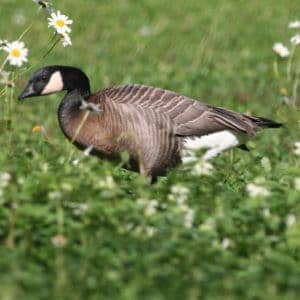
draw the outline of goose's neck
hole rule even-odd
[[[61,66],[59,70],[62,76],[63,80],[64,90],[67,90],[68,92],[69,93],[75,90],[77,90],[80,95],[85,98],[89,96],[91,93],[89,80],[86,74],[81,70],[77,68],[73,67],[65,66]]]
[[[81,70],[77,68],[68,66],[60,66],[59,69],[61,76],[63,80],[63,89],[67,91],[67,93],[60,105],[58,111],[58,116],[59,122],[61,127],[64,132],[69,131],[68,128],[71,128],[73,120],[81,113],[80,107],[83,99],[87,99],[91,93],[89,80],[86,74]]]
[[[74,129],[73,122],[77,120],[78,117],[82,114],[82,110],[80,108],[83,99],[85,98],[81,91],[76,89],[72,91],[68,92],[61,102],[58,109],[58,116],[59,124],[65,135],[70,138]]]

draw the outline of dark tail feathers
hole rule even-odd
[[[258,125],[259,127],[264,128],[278,128],[283,126],[283,124],[281,123],[276,122],[263,117],[256,117],[250,116],[252,117],[246,116],[248,117]]]

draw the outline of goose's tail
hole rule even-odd
[[[283,124],[281,123],[276,122],[272,120],[262,117],[258,117],[248,116],[247,114],[247,118],[251,119],[258,127],[263,128],[278,128],[283,126]]]

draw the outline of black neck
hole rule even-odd
[[[66,66],[61,66],[60,69],[63,78],[64,84],[64,90],[66,90],[69,92],[76,90],[80,93],[80,95],[84,98],[88,97],[91,93],[89,80],[86,74],[78,68]]]

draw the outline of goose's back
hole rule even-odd
[[[144,85],[132,84],[133,85],[118,86],[102,90],[95,94],[95,101],[99,101],[99,99],[106,99],[121,104],[131,105],[147,109],[150,108],[159,114],[162,113],[168,116],[174,122],[174,132],[180,136],[200,136],[224,130],[232,130],[250,135],[254,135],[258,127],[248,116],[238,113],[228,109],[210,106],[188,97],[179,94],[175,92],[159,88]]]

